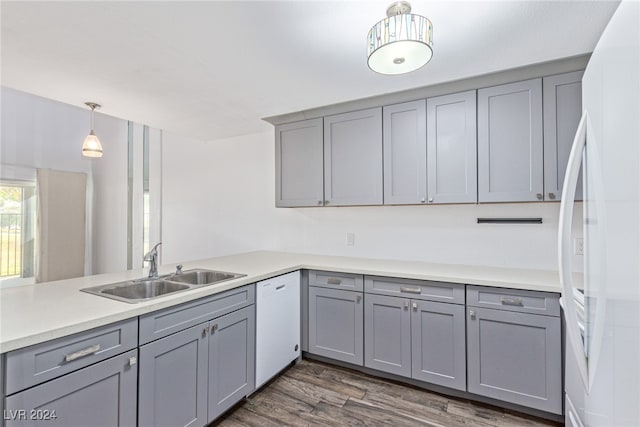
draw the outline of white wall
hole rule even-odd
[[[163,216],[164,264],[252,250],[265,249],[339,255],[540,269],[557,269],[556,241],[559,203],[423,206],[343,207],[280,209],[274,208],[274,149],[273,134],[269,132],[222,140],[205,142],[165,133],[163,147]],[[504,225],[476,224],[476,217],[543,217],[542,225]],[[580,235],[581,209],[576,207],[575,232]],[[346,232],[355,232],[355,246],[346,246]],[[581,259],[575,261],[579,270]]]

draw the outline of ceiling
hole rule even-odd
[[[103,113],[208,141],[271,129],[261,118],[368,97],[591,52],[617,5],[617,1],[412,1],[413,12],[428,17],[434,25],[434,57],[428,65],[407,75],[383,76],[369,70],[366,63],[366,35],[371,26],[384,17],[389,1],[202,1],[126,2],[104,1],[39,2],[1,1],[1,85],[79,106],[88,100],[103,104]]]

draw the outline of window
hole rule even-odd
[[[36,191],[35,182],[25,181],[0,181],[0,279],[3,283],[7,282],[20,283],[27,282],[32,283],[34,279],[28,280],[20,279],[33,278],[35,265]]]

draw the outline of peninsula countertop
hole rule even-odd
[[[246,253],[183,263],[185,269],[201,268],[247,274],[244,277],[148,301],[132,304],[79,291],[83,288],[145,277],[147,271],[143,269],[131,270],[124,272],[81,277],[73,279],[0,289],[0,353],[6,352],[137,316],[301,269],[308,269],[468,284],[561,293],[558,271],[532,270],[377,259],[265,251]],[[164,265],[159,268],[159,275],[174,272],[174,265]]]

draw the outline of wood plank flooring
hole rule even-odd
[[[222,427],[255,426],[372,426],[487,427],[502,427],[521,426],[526,427],[559,426],[557,423],[461,399],[453,398],[378,378],[355,371],[305,359],[290,368],[258,392],[243,402],[213,425]]]

